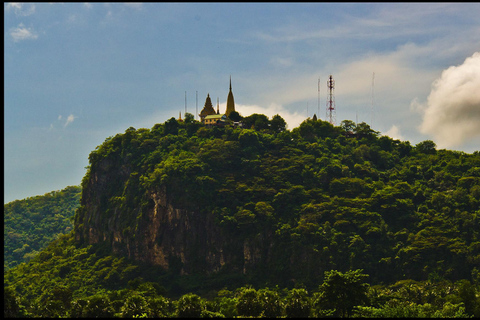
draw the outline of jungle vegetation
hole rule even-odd
[[[271,263],[249,275],[228,273],[180,275],[177,270],[163,270],[159,267],[139,263],[111,253],[108,246],[79,243],[74,240],[74,231],[59,237],[33,258],[4,272],[5,310],[14,316],[81,317],[162,317],[167,316],[190,317],[307,317],[480,317],[480,152],[468,153],[437,149],[434,141],[426,140],[416,145],[382,136],[366,124],[345,120],[338,126],[319,120],[309,119],[290,131],[281,117],[255,114],[242,119],[244,127],[205,127],[188,115],[179,123],[174,117],[149,129],[129,129],[108,139],[89,155],[90,165],[82,184],[83,191],[91,171],[103,159],[128,165],[132,173],[127,180],[111,186],[108,194],[127,209],[150,205],[144,193],[158,184],[164,185],[177,207],[215,215],[217,223],[240,239],[267,233],[282,247]],[[75,228],[82,220],[82,205],[75,215]],[[290,268],[288,261],[299,261],[295,268]],[[307,260],[297,252],[307,252]],[[135,226],[135,215],[128,223]]]
[[[15,200],[4,205],[4,271],[23,262],[27,262],[59,235],[69,233],[73,228],[73,219],[75,211],[80,206],[81,186],[70,186],[58,191],[50,192],[42,196],[31,197],[21,200]]]

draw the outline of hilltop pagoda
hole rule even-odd
[[[224,114],[220,114],[218,100],[217,101],[217,111],[214,110],[209,93],[207,96],[204,106],[199,115],[202,123],[209,125],[212,125],[221,122],[225,122],[230,114],[235,110],[235,105],[232,91],[231,78],[230,76],[230,84],[226,107],[226,111]]]

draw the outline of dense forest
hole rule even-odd
[[[80,203],[81,190],[80,186],[71,186],[59,191],[54,191],[41,196],[30,197],[26,199],[13,201],[4,205],[4,271],[23,262],[27,262],[46,246],[60,234],[68,234],[73,228],[73,216]]]
[[[480,316],[480,152],[468,153],[437,149],[434,141],[426,140],[416,145],[382,136],[367,125],[346,120],[337,127],[321,120],[309,119],[290,131],[281,117],[255,114],[242,119],[243,127],[205,127],[187,114],[182,122],[173,118],[150,129],[129,129],[108,139],[89,155],[90,165],[82,182],[82,200],[76,213],[74,230],[56,240],[30,260],[6,271],[4,283],[6,311],[15,316],[126,317],[136,316],[221,317],[245,316],[260,317],[457,317]],[[151,198],[152,190],[164,189],[175,208],[212,218],[220,233],[229,235],[226,250],[237,251],[236,244],[254,243],[255,254],[250,257],[251,268],[235,256],[213,272],[195,251],[202,252],[203,248],[193,248],[189,260],[169,259],[168,269],[128,255],[128,245],[138,240],[146,223],[145,218],[155,205]],[[125,246],[112,253],[113,243],[109,237],[111,216],[119,216],[115,229]],[[93,183],[101,170],[115,173],[114,178],[105,182],[100,191]],[[92,227],[102,230],[104,237],[92,238]],[[91,217],[91,199],[99,199],[95,205],[96,215]]]

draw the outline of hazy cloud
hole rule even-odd
[[[139,2],[125,2],[124,5],[130,8],[136,9],[139,10],[143,7],[143,3]]]
[[[259,114],[263,114],[268,116],[270,120],[273,116],[278,114],[286,121],[288,129],[291,130],[296,127],[297,127],[306,119],[306,115],[295,112],[291,112],[282,106],[278,104],[272,103],[267,107],[263,107],[256,105],[242,105],[236,104],[235,109],[243,116],[248,116],[255,113]],[[225,108],[225,105],[220,105],[220,109]]]
[[[16,15],[19,16],[28,16],[34,13],[35,13],[35,4],[29,3],[30,4],[15,2],[5,3],[5,7],[6,11],[13,10]]]
[[[389,130],[384,133],[384,135],[389,137],[393,139],[404,140],[404,137],[401,135],[400,130],[396,125],[393,125]]]
[[[442,72],[441,77],[434,82],[424,110],[423,122],[420,127],[421,133],[432,135],[438,146],[442,148],[448,148],[461,145],[469,139],[480,135],[480,52],[476,52],[470,57],[466,59],[462,65],[458,66],[452,66]]]
[[[65,127],[66,127],[71,123],[74,121],[75,117],[73,114],[70,114],[67,118],[65,123],[64,126]]]
[[[14,42],[23,41],[21,40],[38,39],[38,35],[30,28],[26,28],[22,23],[16,28],[11,29],[10,34],[14,41]]]

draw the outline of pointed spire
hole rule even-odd
[[[230,76],[230,88],[227,99],[226,110],[225,115],[226,113],[227,117],[229,116],[231,112],[235,111],[234,97],[233,97],[231,81],[231,74]]]

